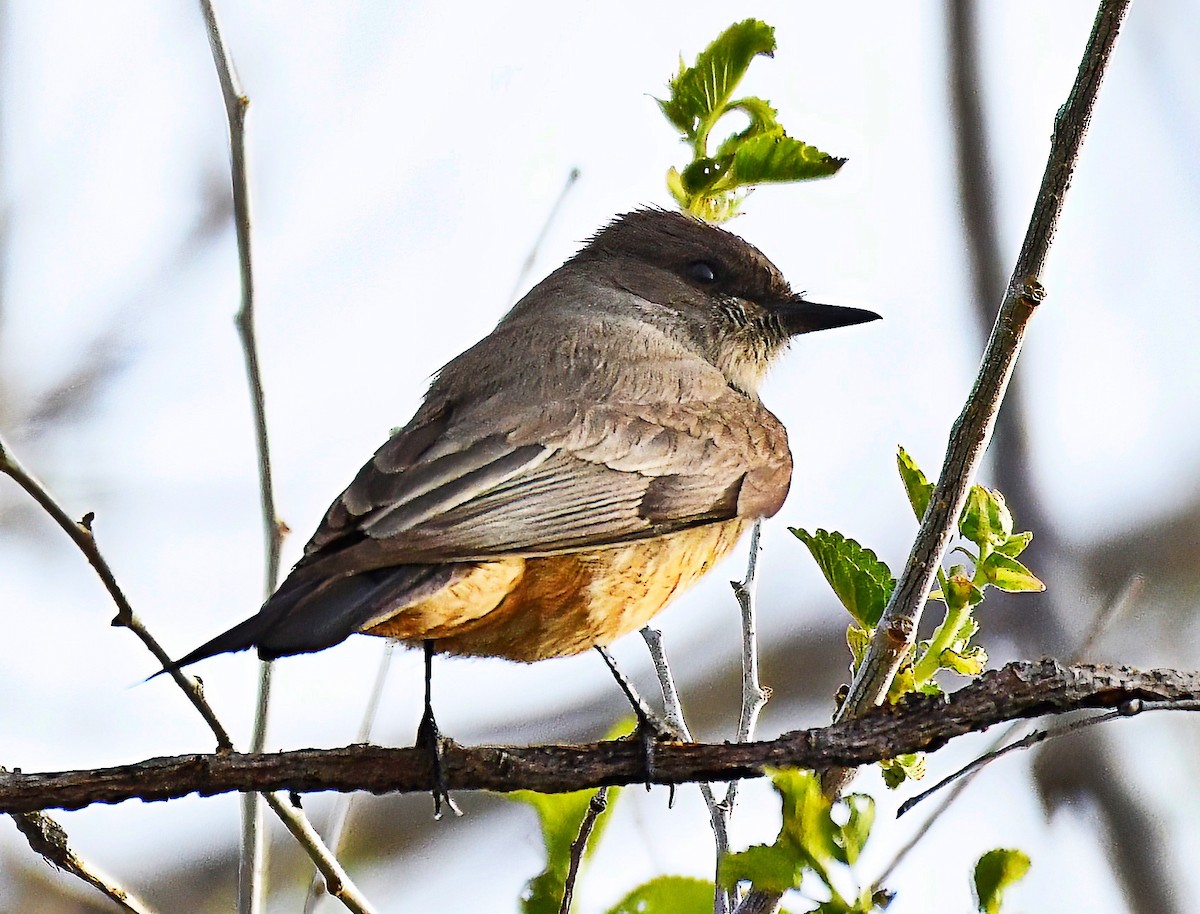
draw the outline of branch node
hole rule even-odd
[[[1034,276],[1029,276],[1022,284],[1018,294],[1021,299],[1031,307],[1035,307],[1041,304],[1046,298],[1048,293],[1044,285]]]

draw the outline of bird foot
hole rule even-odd
[[[449,740],[442,737],[436,721],[431,712],[427,709],[420,722],[417,733],[416,747],[428,751],[434,786],[432,790],[436,820],[441,820],[443,804],[456,816],[461,816],[462,812],[449,793],[443,762],[443,747]]]

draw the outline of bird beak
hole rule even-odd
[[[774,309],[791,335],[796,335],[811,332],[864,323],[881,319],[880,315],[866,309],[829,305],[806,301],[799,295],[775,305]]]

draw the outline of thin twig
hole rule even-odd
[[[731,585],[741,611],[743,643],[742,664],[742,699],[737,737],[737,742],[746,742],[753,739],[758,719],[770,695],[769,691],[761,686],[759,675],[756,610],[757,584],[757,566],[761,548],[761,521],[756,521],[752,530],[746,576],[742,582],[732,581]],[[736,783],[730,785],[731,795],[725,800],[731,814],[735,799]]]
[[[394,654],[396,641],[387,640],[356,739],[357,744],[369,743],[378,713],[379,706]],[[356,794],[347,793],[339,795],[330,817],[325,841],[335,855],[340,853],[342,839]],[[304,914],[313,914],[320,898],[326,891],[325,882],[318,870],[310,884],[303,910]]]
[[[608,787],[602,787],[593,794],[581,822],[578,834],[572,843],[569,851],[568,870],[564,880],[564,888],[559,910],[559,914],[569,914],[575,885],[588,842],[599,818],[607,808],[608,798]]]
[[[266,804],[273,810],[300,845],[308,851],[310,857],[326,881],[326,892],[339,900],[343,906],[355,914],[375,914],[376,909],[372,907],[338,862],[334,855],[323,843],[320,836],[300,810],[280,795],[268,792],[263,794]]]
[[[1096,646],[1117,619],[1124,615],[1141,594],[1145,586],[1146,579],[1142,574],[1131,575],[1115,598],[1111,600],[1094,621],[1087,637],[1070,658],[1072,663],[1086,662]]]
[[[1094,619],[1087,637],[1071,658],[1072,663],[1083,662],[1116,619],[1123,615],[1141,592],[1145,579],[1140,575],[1133,575],[1126,583],[1116,597],[1108,603]],[[956,782],[940,803],[927,817],[918,828],[898,850],[873,883],[870,893],[878,891],[904,859],[924,838],[938,820],[971,784],[977,772],[972,772]],[[1004,729],[985,751],[985,755],[995,752],[1004,746],[1019,732],[1029,726],[1029,722],[1021,720],[1013,723]]]
[[[194,678],[171,666],[172,659],[145,627],[136,615],[116,580],[110,567],[98,549],[92,530],[93,514],[89,513],[79,522],[73,520],[39,481],[25,469],[4,441],[0,437],[0,472],[10,477],[39,504],[73,541],[97,574],[118,609],[111,625],[127,628],[137,636],[169,673],[204,719],[216,737],[218,752],[232,751],[232,740],[204,698],[199,682]]]
[[[548,234],[551,227],[568,195],[580,176],[580,170],[575,166],[569,172],[565,183],[550,210],[526,258],[521,267],[508,299],[509,305],[516,302],[518,296],[535,264],[538,253]]]
[[[1030,318],[1045,295],[1040,279],[1099,88],[1128,5],[1128,0],[1102,0],[1075,82],[1066,102],[1057,114],[1050,155],[1022,248],[970,396],[952,429],[943,466],[912,551],[849,692],[836,717],[840,720],[858,715],[884,698],[889,684],[914,643],[919,619],[935,574],[944,557],[954,525],[983,456]],[[826,787],[836,793],[846,782],[845,773],[831,772],[825,778]]]
[[[40,812],[12,815],[17,827],[26,838],[32,849],[53,865],[75,876],[101,892],[129,914],[153,914],[152,908],[93,865],[82,859],[70,848],[68,836],[62,826],[50,817]]]
[[[741,704],[736,741],[742,743],[753,740],[758,720],[771,692],[762,687],[759,674],[756,607],[758,562],[761,552],[761,520],[757,520],[752,530],[745,579],[730,582],[739,606],[742,626]],[[740,781],[734,780],[728,784],[725,794],[718,807],[722,821],[721,833],[728,834],[729,824],[736,804]],[[718,889],[715,904],[715,914],[722,914],[733,907],[733,899],[731,895]],[[728,847],[727,841],[723,849],[718,842],[716,864],[719,873],[721,860]],[[715,883],[721,885],[718,878]]]
[[[663,647],[661,632],[647,625],[641,631],[650,653],[661,686],[666,718],[669,724],[677,729],[686,741],[691,741],[692,737],[686,723],[675,682]],[[710,823],[714,833],[717,865],[728,850],[728,815],[722,801],[718,801],[711,783],[706,781],[700,781],[699,788],[709,813]],[[718,887],[714,900],[714,914],[726,914],[730,906],[728,894]]]
[[[939,790],[965,776],[975,774],[984,767],[1004,755],[1016,750],[1026,749],[1048,740],[1058,738],[1121,717],[1132,717],[1145,712],[1159,710],[1200,711],[1200,700],[1188,700],[1153,702],[1134,698],[1109,712],[1081,718],[1052,729],[1031,731],[1022,738],[980,756],[926,790],[906,800],[897,810],[897,817],[904,815],[916,805]]]
[[[665,654],[660,630],[647,626],[639,631],[647,645],[659,682],[662,693],[665,717],[668,725],[677,730],[684,740],[691,741],[691,735],[685,719],[675,681]]]
[[[265,547],[264,597],[269,597],[277,585],[284,528],[275,509],[264,395],[254,324],[255,291],[251,247],[251,212],[246,149],[246,121],[249,103],[222,35],[212,0],[199,0],[226,108],[230,148],[232,193],[242,299],[236,319],[252,401]],[[248,794],[243,798],[242,863],[239,873],[239,914],[256,914],[263,909],[266,887],[267,850],[262,805],[257,795]],[[265,750],[271,679],[271,663],[261,662],[251,750],[258,753]]]
[[[96,572],[119,610],[112,624],[127,628],[141,640],[184,692],[217,738],[218,758],[233,753],[233,742],[204,697],[198,681],[173,667],[171,658],[152,636],[134,612],[117,583],[114,574],[98,549],[91,528],[93,514],[85,515],[81,523],[75,523],[39,481],[25,469],[0,437],[0,472],[14,479],[59,525],[72,539]],[[319,868],[336,874],[340,881],[349,886],[353,884],[300,811],[289,805],[271,804],[293,835],[304,835],[303,847]]]

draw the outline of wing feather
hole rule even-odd
[[[306,553],[305,564],[321,564],[327,572],[353,573],[396,564],[477,561],[514,555],[535,555],[602,546],[731,518],[768,515],[777,510],[787,492],[791,463],[784,429],[764,407],[731,390],[715,402],[635,403],[584,403],[564,399],[507,417],[505,432],[492,410],[459,416],[449,407],[432,411],[440,433],[430,436],[429,421],[403,431],[383,447],[333,506]],[[419,448],[409,438],[420,435]]]

